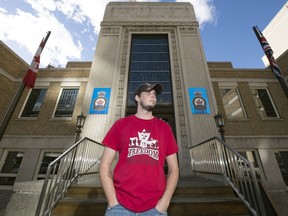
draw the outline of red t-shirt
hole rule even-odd
[[[114,183],[116,191],[116,195],[119,203],[129,210],[136,212],[143,212],[148,210],[154,208],[164,192],[166,185],[166,178],[164,172],[165,157],[178,152],[178,147],[171,129],[167,123],[155,117],[150,120],[145,120],[137,118],[135,115],[130,115],[115,122],[103,140],[102,143],[106,146],[119,152],[119,159],[114,171]]]

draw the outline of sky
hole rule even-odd
[[[50,64],[56,67],[65,67],[68,61],[92,61],[95,50],[100,29],[100,23],[103,17],[105,8],[110,1],[108,0],[0,0],[0,39],[11,49],[26,62],[30,63],[38,47],[40,42],[48,30],[52,32],[41,55],[41,60],[40,67],[45,67]],[[204,51],[207,61],[231,61],[235,68],[265,68],[264,64],[262,60],[264,53],[252,29],[256,24],[262,32],[265,28],[287,1],[288,0],[180,0],[176,1],[189,2],[193,4],[197,20],[200,26],[200,33]],[[159,0],[162,2],[170,2],[174,0]],[[157,0],[151,1],[144,1],[145,2],[157,2]],[[144,2],[140,0],[136,2]],[[119,0],[122,2],[126,0]]]

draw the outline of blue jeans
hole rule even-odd
[[[144,212],[138,213],[136,213],[127,209],[121,205],[120,204],[116,204],[118,205],[111,207],[113,208],[107,208],[105,215],[106,216],[160,216],[160,215],[164,216],[168,216],[167,212],[164,213],[160,212],[154,208]]]

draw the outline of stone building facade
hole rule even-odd
[[[160,99],[159,107],[155,111],[155,115],[165,120],[171,125],[179,146],[179,163],[181,176],[191,176],[189,148],[215,136],[219,136],[213,117],[218,112],[222,113],[225,121],[225,132],[226,142],[254,164],[259,178],[274,204],[279,208],[287,206],[288,166],[288,101],[278,81],[269,69],[249,69],[233,68],[232,62],[206,62],[198,27],[192,4],[186,3],[119,3],[114,2],[107,5],[94,57],[93,62],[68,62],[66,68],[43,68],[39,70],[35,89],[46,89],[45,98],[41,101],[41,107],[32,117],[24,111],[33,90],[25,90],[14,113],[0,144],[0,187],[12,189],[14,182],[34,181],[43,178],[44,163],[50,161],[74,143],[75,138],[76,116],[82,113],[87,116],[82,135],[100,141],[116,119],[132,114],[135,109],[131,102],[131,92],[134,85],[145,80],[145,75],[139,73],[146,66],[137,66],[142,64],[135,53],[143,52],[142,48],[136,52],[139,41],[148,46],[162,40],[161,45],[165,46],[162,57],[168,55],[168,69],[163,62],[163,67],[168,74],[159,78],[152,77],[149,82],[161,82],[164,86],[164,91],[169,97]],[[0,46],[0,85],[1,90],[0,119],[2,119],[28,65],[1,41]],[[93,93],[95,89],[110,89],[109,105],[107,114],[96,114],[91,111]],[[192,108],[190,89],[204,90],[209,107],[209,112],[197,114]],[[73,89],[78,93],[72,92],[74,103],[68,113],[56,114],[64,91]],[[288,54],[286,50],[277,60],[287,79],[287,71]],[[8,162],[12,163],[18,156],[21,160],[13,171],[12,166],[4,167]],[[139,74],[133,80],[133,67],[137,67]],[[153,61],[145,59],[149,62],[152,66]],[[28,115],[23,118],[23,112]],[[9,172],[3,171],[3,167]]]
[[[1,182],[1,186],[5,188],[13,186],[13,182],[18,182],[36,180],[42,177],[38,175],[44,157],[47,152],[60,154],[62,152],[74,143],[75,138],[76,118],[82,111],[82,104],[85,92],[91,65],[91,62],[69,62],[65,68],[44,68],[39,70],[34,90],[38,90],[43,89],[47,91],[41,107],[41,112],[35,114],[33,110],[29,110],[23,115],[27,102],[28,98],[32,98],[32,89],[25,89],[5,132],[0,144],[1,166],[2,171],[0,175]],[[1,41],[1,97],[1,118],[1,122],[17,90],[28,67],[28,65],[21,59]],[[68,117],[55,117],[55,110],[59,101],[63,89],[77,89],[78,91],[73,114]],[[8,160],[10,163],[17,159],[22,163],[7,165]]]

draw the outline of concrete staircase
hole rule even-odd
[[[201,178],[191,178],[181,178],[170,205],[168,212],[168,216],[200,216],[209,215],[213,216],[220,215],[222,216],[227,215],[227,216],[236,215],[240,216],[249,215],[248,211],[240,199],[236,197],[231,187],[217,181],[214,181]],[[53,216],[84,216],[104,216],[107,204],[103,191],[99,183],[93,182],[74,186],[70,189],[66,197],[61,200],[53,211]]]

